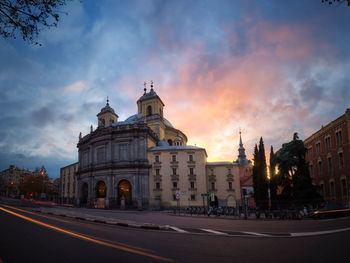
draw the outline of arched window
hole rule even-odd
[[[159,109],[160,115],[161,119],[163,117],[163,113],[161,108]]]
[[[152,108],[153,107],[149,106],[147,108],[147,116],[153,115],[152,114]]]
[[[171,139],[169,139],[168,142],[169,146],[173,146],[171,145],[173,144]]]

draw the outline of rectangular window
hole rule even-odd
[[[177,188],[177,182],[173,182],[173,188]]]
[[[190,195],[191,201],[195,201],[196,200],[195,195],[191,195],[191,197]]]
[[[158,163],[160,162],[160,158],[159,155],[156,155],[155,158],[155,162]]]
[[[160,189],[160,183],[158,181],[156,184],[156,189]]]
[[[213,181],[211,184],[211,189],[214,190],[215,190],[215,183]]]
[[[128,160],[128,145],[126,144],[120,144],[119,147],[119,158],[121,161],[124,160]]]
[[[178,169],[174,168],[171,170],[173,171],[173,175],[176,175],[177,174],[177,170]]]
[[[156,175],[159,175],[160,169],[156,169],[155,172],[156,170]]]
[[[310,176],[313,177],[314,177],[314,169],[312,163],[310,166]]]
[[[229,167],[228,172],[228,174],[231,175],[231,169]]]
[[[319,174],[322,174],[322,162],[320,161],[318,162]]]
[[[317,154],[320,154],[321,150],[321,148],[320,143],[317,143],[316,146],[316,150]]]
[[[341,168],[344,167],[344,162],[343,153],[341,152],[337,155],[339,155],[339,165]]]
[[[101,148],[97,148],[97,163],[103,163],[105,160],[105,147],[99,147]]]
[[[320,184],[320,195],[324,197],[324,184]]]
[[[232,190],[232,182],[227,183],[229,184],[229,189]]]
[[[307,151],[309,160],[312,159],[313,155],[312,154],[312,148],[309,148]]]
[[[171,158],[172,162],[176,162],[177,160],[176,155],[172,155],[172,160]]]
[[[173,194],[173,200],[176,201],[177,199],[176,200],[176,196],[177,195]]]
[[[193,175],[194,173],[194,169],[192,168],[190,168],[190,175]]]
[[[331,148],[331,144],[330,137],[326,137],[328,138],[325,138],[325,142],[326,148],[327,150]]]
[[[340,131],[336,132],[336,141],[337,145],[341,145],[342,143],[342,133],[343,132]]]
[[[346,197],[347,195],[347,188],[346,181],[347,180],[343,179],[341,180],[342,190],[343,197]]]
[[[194,189],[195,187],[195,185],[193,181],[191,181],[190,184],[191,189]]]
[[[328,157],[328,170],[331,171],[332,169],[332,158],[330,157]]]
[[[189,162],[193,162],[193,155],[191,153],[189,156]]]
[[[330,183],[331,193],[331,198],[334,199],[335,197],[335,187],[334,182],[332,182]]]

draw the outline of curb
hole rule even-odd
[[[67,214],[58,213],[46,211],[44,211],[36,209],[29,209],[33,212],[58,216],[76,219],[79,220],[87,221],[92,222],[106,224],[111,225],[115,225],[124,227],[135,228],[145,229],[154,230],[162,230],[164,231],[169,230],[173,230],[168,226],[163,226],[152,224],[147,224],[128,223],[115,220],[106,220],[93,218],[89,217],[85,217]]]

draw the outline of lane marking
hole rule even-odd
[[[86,236],[82,234],[69,231],[62,228],[56,227],[52,225],[48,224],[42,222],[14,212],[10,210],[0,207],[0,210],[4,210],[3,211],[31,222],[48,228],[68,235],[77,238],[94,243],[105,246],[114,248],[132,253],[152,258],[163,261],[172,262],[174,261],[171,259],[155,255],[134,249],[129,247],[128,248],[126,244],[120,245],[114,244],[104,241],[99,240],[91,237]]]
[[[267,237],[271,237],[271,235],[265,234],[254,232],[240,232],[242,233],[256,236]]]
[[[177,227],[171,226],[169,226],[170,228],[178,232],[183,233],[190,233],[188,231],[181,229]]]
[[[350,227],[346,228],[331,230],[324,231],[308,232],[304,232],[294,233],[290,233],[292,237],[296,237],[309,236],[322,235],[334,233],[348,231],[350,230]]]
[[[201,229],[201,230],[211,233],[221,235],[229,235],[226,233],[217,231],[209,229]]]

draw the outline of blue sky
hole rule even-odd
[[[96,115],[105,104],[106,96],[122,121],[137,111],[136,101],[143,91],[143,81],[154,81],[156,91],[165,103],[165,114],[172,124],[186,133],[190,143],[206,147],[210,160],[233,160],[237,159],[238,139],[238,130],[242,129],[247,155],[251,156],[254,145],[262,135],[268,150],[272,144],[276,150],[285,142],[291,139],[296,130],[303,140],[325,124],[344,113],[349,106],[350,96],[349,78],[350,60],[349,8],[345,5],[332,7],[322,4],[322,0],[297,1],[99,1],[86,0],[69,2],[65,9],[69,14],[62,16],[57,28],[43,31],[38,37],[43,46],[34,46],[20,40],[0,40],[0,111],[0,169],[5,169],[11,164],[31,169],[45,164],[51,177],[59,177],[59,168],[77,160],[77,142],[79,131],[86,135],[91,124],[97,126]]]

